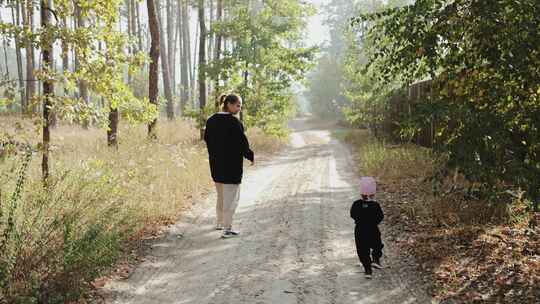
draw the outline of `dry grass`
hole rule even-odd
[[[407,145],[394,146],[375,141],[367,131],[355,130],[340,136],[355,147],[359,173],[377,177],[381,190],[378,195],[387,213],[386,220],[390,225],[401,228],[390,238],[395,239],[403,254],[415,256],[420,268],[430,276],[433,295],[440,300],[461,303],[538,303],[540,292],[537,288],[540,284],[540,229],[526,226],[532,217],[526,210],[527,202],[509,197],[501,201],[489,202],[468,197],[464,192],[451,190],[467,187],[468,182],[458,174],[447,178],[436,189],[430,179],[442,163],[428,149]]]
[[[345,136],[345,140],[359,149],[358,160],[361,164],[362,174],[374,176],[381,180],[390,181],[395,181],[405,178],[424,179],[431,175],[436,167],[437,163],[430,150],[420,147],[412,145],[389,145],[378,141],[371,137],[367,130],[356,130],[350,132]]]
[[[66,170],[75,171],[92,168],[99,174],[100,169],[109,171],[121,181],[123,190],[129,193],[129,198],[125,203],[141,211],[141,215],[151,221],[160,218],[175,218],[182,208],[188,206],[194,194],[208,188],[209,176],[206,152],[203,145],[198,139],[198,132],[190,123],[179,122],[161,122],[158,126],[158,140],[155,142],[146,140],[146,126],[121,125],[119,136],[119,150],[114,150],[107,146],[105,130],[96,129],[85,130],[77,126],[62,126],[54,129],[52,135],[51,158],[53,175]],[[26,132],[17,134],[17,138],[24,138],[34,144],[39,141],[39,136],[30,137],[32,127],[26,127]],[[40,167],[39,160],[35,159],[30,169],[30,177],[39,178]]]
[[[250,128],[247,132],[247,136],[250,142],[251,149],[257,154],[267,155],[275,153],[281,150],[287,143],[285,138],[278,138],[280,137],[266,135],[261,129],[255,128]]]
[[[87,291],[91,281],[102,274],[122,256],[129,254],[131,245],[161,225],[173,222],[183,210],[190,207],[192,202],[212,189],[205,145],[198,139],[199,133],[189,122],[159,122],[157,142],[147,140],[145,126],[121,125],[118,150],[107,147],[105,130],[93,129],[85,130],[75,126],[60,126],[52,131],[51,162],[52,179],[49,191],[43,191],[40,179],[40,153],[33,154],[19,201],[12,199],[21,164],[21,154],[0,158],[0,278],[0,301],[27,303],[40,299],[51,303],[75,300]],[[0,137],[37,144],[41,138],[34,122],[0,115]],[[277,151],[284,143],[251,129],[249,135],[257,154]]]

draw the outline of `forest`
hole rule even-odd
[[[243,120],[253,136],[252,143],[263,151],[273,151],[279,147],[287,133],[285,125],[296,109],[292,88],[294,82],[301,81],[310,67],[316,48],[303,46],[301,34],[306,18],[316,12],[312,6],[298,1],[209,1],[168,0],[164,1],[109,1],[75,0],[33,1],[0,1],[0,27],[2,50],[0,92],[0,163],[1,169],[0,220],[0,301],[27,303],[67,301],[78,298],[100,272],[129,250],[121,247],[143,231],[174,219],[191,198],[202,194],[209,183],[205,157],[199,138],[205,119],[216,109],[218,97],[223,93],[236,92],[244,98]]]
[[[318,280],[338,277],[351,252],[339,247],[351,240],[340,239],[324,250],[335,248],[334,260],[321,249],[318,262],[309,263],[310,246],[324,246],[335,229],[346,235],[342,209],[326,209],[325,203],[341,206],[342,189],[333,185],[347,174],[375,176],[380,188],[378,195],[386,214],[383,235],[397,264],[391,271],[410,269],[418,281],[403,279],[438,303],[536,303],[540,298],[540,5],[537,0],[312,0],[0,0],[0,303],[88,303],[102,298],[102,290],[118,276],[126,280],[144,260],[151,243],[167,237],[166,227],[172,227],[202,204],[207,207],[213,191],[204,136],[206,120],[220,109],[219,96],[235,92],[243,98],[239,117],[260,163],[246,171],[264,204],[252,210],[248,202],[240,214],[247,238],[255,231],[266,237],[249,219],[273,219],[272,226],[281,228],[250,253],[270,252],[278,265],[296,259],[291,272],[319,268]],[[310,298],[309,287],[325,285],[297,283],[309,275],[292,278],[285,276],[294,286],[278,293],[297,297],[296,302],[334,299],[332,303],[352,303],[346,284],[319,298]],[[269,266],[263,261],[240,265],[237,277],[259,277],[258,267]],[[304,195],[314,199],[321,211],[308,219],[293,211],[307,205]],[[255,303],[254,286],[237,284],[248,290],[228,303]],[[201,212],[189,231],[196,231],[214,219]],[[342,144],[351,149],[352,165],[343,166]],[[193,243],[176,248],[198,253],[206,243]],[[310,226],[321,227],[323,240],[310,240]],[[285,242],[298,251],[295,257],[282,248],[266,247]],[[243,251],[223,252],[221,247],[210,247],[214,258]],[[272,292],[265,304],[285,301]],[[279,217],[282,202],[293,215]],[[301,254],[301,234],[310,242]],[[322,37],[320,43],[308,43],[310,36]],[[309,27],[312,20],[322,20],[315,30]],[[218,269],[234,273],[229,266],[213,265]],[[369,288],[357,291],[371,300]],[[255,190],[245,189],[248,198],[256,197]],[[389,303],[382,299],[368,303]]]

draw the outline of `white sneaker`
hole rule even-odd
[[[370,265],[374,268],[379,269],[383,269],[383,266],[379,263],[374,262]]]
[[[365,278],[368,279],[372,279],[372,274],[365,274]]]

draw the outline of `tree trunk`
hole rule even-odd
[[[79,89],[79,96],[87,106],[90,102],[89,97],[88,87],[84,79],[79,79],[78,83]],[[75,8],[76,16],[77,28],[82,28],[86,27],[84,18],[81,13],[81,8],[79,7],[78,2]],[[77,70],[80,68],[80,61],[79,56],[81,55],[76,52],[75,57],[75,63]],[[89,126],[90,122],[87,117],[82,123],[84,128],[87,129]]]
[[[42,166],[42,177],[44,183],[46,186],[49,175],[49,152],[50,140],[49,117],[49,112],[52,105],[51,99],[52,99],[54,91],[53,82],[47,79],[43,83],[43,96],[44,100],[43,105],[43,130],[42,147],[43,151]],[[53,41],[46,40],[45,41],[41,40],[43,70],[52,69],[54,65],[53,62]],[[50,23],[50,13],[48,9],[48,5],[47,0],[41,0],[41,27],[44,29],[48,28]]]
[[[109,121],[107,133],[107,138],[108,146],[118,148],[118,131],[119,113],[118,108],[114,108],[110,107],[109,110]]]
[[[180,3],[176,3],[176,8],[173,4],[172,13],[175,16],[176,22],[174,29],[175,34],[174,36],[173,59],[172,68],[174,73],[173,76],[173,89],[175,97],[179,96],[180,100],[182,97],[178,95],[182,92],[178,90],[178,84],[181,83],[181,73],[179,74],[176,72],[181,72],[181,69],[177,69],[177,65],[180,64],[181,66],[181,42],[180,38],[181,24],[181,14]],[[181,115],[182,107],[182,101],[178,102],[177,113],[179,115]],[[180,58],[176,55],[180,52]]]
[[[16,56],[18,76],[18,89],[20,93],[21,111],[24,113],[26,101],[25,93],[24,80],[21,48],[20,47],[20,41],[18,35],[15,35],[14,39],[16,52]],[[13,7],[12,5],[11,11],[12,15],[13,23],[18,26],[20,25],[20,5],[19,1],[16,1],[16,5]]]
[[[118,107],[113,108],[110,102],[109,104],[108,126],[107,133],[107,143],[109,147],[113,147],[118,149],[118,132],[119,116],[119,112]],[[103,51],[103,44],[100,42],[98,47],[100,52]],[[102,96],[101,101],[102,107],[104,108],[106,102]],[[121,20],[118,23],[121,32]]]
[[[130,37],[135,37],[137,32],[136,19],[136,9],[137,11],[136,1],[134,0],[130,0],[131,4],[130,5],[131,11],[130,9],[131,21],[131,32]],[[132,51],[134,55],[137,51],[137,46],[134,45]]]
[[[3,43],[4,59],[5,71],[4,76],[5,74],[7,80],[10,76],[8,62],[8,55],[7,46],[8,40],[4,38]],[[0,24],[3,24],[2,16],[0,13]]]
[[[221,33],[217,33],[216,37],[216,41],[214,59],[215,62],[218,63],[220,59],[221,53],[222,37]],[[220,23],[223,19],[223,0],[217,0],[217,4],[216,21]],[[220,73],[218,72],[216,76],[215,85],[216,94],[215,95],[216,99],[215,100],[216,108],[219,108],[219,92],[216,91],[219,90],[220,84]]]
[[[160,55],[160,51],[159,48],[160,44],[159,25],[154,0],[147,0],[148,19],[151,38],[150,58],[151,60],[149,71],[149,100],[151,104],[158,106],[158,76],[159,78],[158,69],[158,63]],[[157,139],[156,129],[157,121],[156,117],[148,126],[148,134],[149,138],[153,139]]]
[[[34,49],[31,42],[31,39],[26,39],[25,43],[26,61],[26,98],[25,103],[23,109],[22,108],[23,113],[29,113],[30,109],[36,90],[36,83],[34,73]],[[33,1],[27,1],[25,6],[21,6],[24,26],[28,32],[33,32]]]
[[[7,40],[4,40],[3,42],[4,60],[5,71],[4,75],[5,75],[7,79],[9,79],[10,75],[8,63],[8,55],[7,44]]]
[[[198,68],[199,92],[199,103],[201,119],[201,122],[205,121],[206,119],[204,116],[204,111],[206,104],[206,74],[205,70],[206,60],[206,39],[207,39],[205,22],[204,5],[204,0],[198,0],[198,10],[200,30],[199,49],[199,64]],[[201,137],[201,141],[204,137],[204,130],[201,123],[200,133]]]
[[[182,51],[181,70],[182,92],[181,96],[182,100],[182,110],[184,110],[191,96],[190,92],[191,84],[190,76],[191,56],[190,49],[191,47],[189,35],[189,19],[188,8],[185,0],[181,0],[182,14]]]
[[[166,0],[167,26],[167,45],[168,49],[167,49],[169,73],[171,85],[172,94],[175,94],[176,90],[175,89],[176,85],[175,60],[175,44],[176,46],[175,33],[174,21],[173,10],[173,4],[170,0]]]
[[[126,15],[127,21],[126,19],[127,27],[127,31],[128,37],[131,37],[132,33],[132,27],[131,16],[132,18],[131,11],[132,11],[131,7],[132,1],[130,0],[125,0],[126,11]],[[129,48],[131,52],[131,45],[129,45]],[[121,15],[119,15],[120,21],[121,19]]]
[[[141,23],[139,1],[137,1],[135,2],[136,8],[137,33],[138,39],[139,51],[143,51],[143,40]]]
[[[161,62],[162,72],[164,91],[167,102],[166,113],[167,111],[167,117],[170,121],[174,119],[174,103],[171,86],[171,79],[170,75],[169,62],[168,49],[165,43],[165,39],[160,39],[160,58]],[[161,8],[159,9],[160,13],[159,16],[161,17],[159,21],[159,27],[160,37],[164,38],[165,36],[163,25],[164,18],[163,17]]]
[[[244,80],[244,93],[242,98],[245,100],[247,91],[248,89],[248,63],[246,60],[245,65],[245,71],[243,72]],[[239,114],[239,117],[242,122],[244,119],[242,110]]]
[[[127,36],[131,37],[133,31],[132,28],[132,13],[131,15],[132,10],[131,6],[132,2],[131,0],[124,0],[124,3],[126,11],[126,16]],[[122,22],[122,7],[120,4],[119,9],[119,21]],[[131,44],[128,44],[128,53],[131,54],[132,46]]]
[[[128,37],[132,37],[134,30],[132,26],[132,18],[133,20],[132,11],[132,0],[125,0],[127,23],[127,31]],[[132,83],[131,72],[130,74],[129,69],[127,66],[126,70],[128,87],[129,86],[131,87]],[[134,52],[134,47],[131,43],[127,45],[128,50],[128,54],[133,54]],[[120,14],[119,21],[120,19],[120,23],[122,19]]]
[[[200,40],[199,37],[200,27],[198,26],[196,27],[195,36],[195,41],[193,57],[192,64],[191,74],[191,78],[192,98],[193,108],[195,108],[196,102],[196,98],[198,98],[196,82],[196,72],[198,67],[195,63],[197,62],[197,58],[198,50],[199,43],[196,43]]]
[[[64,41],[62,41],[62,68],[64,72],[68,72],[69,70],[69,48],[68,44]],[[67,28],[68,24],[67,17],[64,17],[63,19],[63,23]]]
[[[3,42],[4,59],[5,73],[5,77],[8,82],[11,76],[10,75],[10,74],[8,62],[8,39],[4,39]],[[10,101],[9,105],[8,103],[8,110],[11,111],[13,110],[13,101]],[[0,14],[0,23],[4,23],[1,17],[2,17]]]
[[[62,70],[64,74],[69,71],[69,48],[68,44],[64,41],[61,41],[61,48],[62,66]],[[56,127],[58,118],[57,119],[56,111],[53,110],[51,113],[50,122],[51,127]],[[68,28],[68,21],[67,17],[64,16],[62,20],[63,25]],[[64,95],[66,96],[68,95],[68,91],[66,87],[64,87]]]
[[[208,44],[207,49],[207,53],[208,61],[212,61],[213,49],[214,39],[214,35],[213,31],[210,31],[210,33],[207,38],[207,42]],[[209,15],[209,19],[210,29],[212,30],[214,19],[214,7],[213,0],[210,0],[209,3],[208,7]]]

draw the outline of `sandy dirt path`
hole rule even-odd
[[[375,271],[373,280],[365,280],[355,252],[352,220],[349,216],[350,205],[358,195],[358,181],[348,148],[330,136],[331,132],[327,128],[308,123],[302,119],[291,123],[293,130],[290,146],[278,156],[260,163],[245,175],[240,203],[235,218],[235,228],[241,231],[241,236],[233,239],[220,239],[220,233],[213,230],[215,222],[214,196],[200,203],[171,228],[166,237],[154,244],[148,258],[125,280],[109,282],[105,288],[110,296],[109,303],[178,303],[200,304],[273,303],[279,304],[298,303],[359,303],[431,303],[429,297],[397,271],[399,267],[391,243],[386,242],[384,263],[388,264],[386,269]]]

